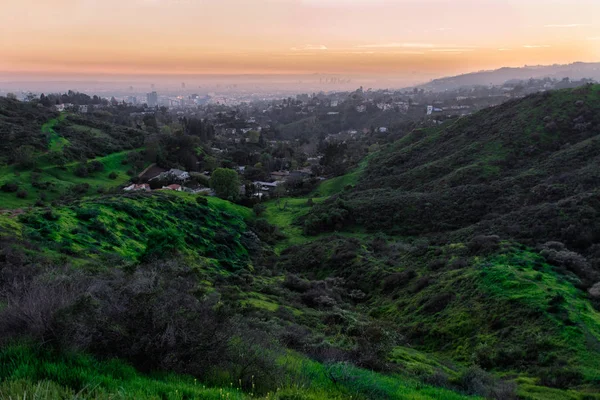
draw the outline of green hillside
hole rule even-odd
[[[369,316],[393,322],[412,345],[428,353],[442,354],[461,363],[475,363],[488,370],[524,373],[536,378],[539,385],[558,387],[598,387],[599,316],[597,299],[586,291],[600,280],[597,244],[600,240],[600,209],[598,160],[600,137],[600,85],[577,89],[540,94],[492,108],[435,129],[413,131],[370,159],[354,188],[346,189],[296,214],[293,224],[299,245],[282,252],[282,260],[296,260],[284,265],[307,279],[341,277],[368,295]]]
[[[119,193],[109,189],[127,180],[129,168],[143,168],[138,131],[97,119],[71,115],[42,115],[30,128],[47,141],[31,150],[33,166],[11,161],[1,169],[0,183],[20,186],[0,194],[3,208],[19,209],[0,216],[0,398],[247,399],[500,399],[600,399],[600,278],[600,169],[600,86],[589,87],[534,95],[429,129],[413,131],[368,157],[348,174],[324,181],[306,196],[274,199],[253,210],[224,200],[175,192]],[[57,165],[48,154],[59,151],[67,158],[74,147],[87,156]],[[21,189],[33,196],[16,197]],[[64,195],[80,185],[77,195]],[[23,208],[35,200],[38,208]]]
[[[306,345],[318,352],[329,341],[339,341],[332,332],[326,333],[328,339],[321,337],[321,328],[313,327],[314,322],[326,318],[330,311],[306,306],[287,286],[285,273],[269,272],[269,248],[257,238],[265,234],[247,209],[219,199],[190,196],[182,193],[138,194],[87,198],[61,206],[30,211],[18,217],[0,217],[0,239],[5,266],[0,284],[8,305],[4,306],[0,334],[4,338],[18,332],[17,338],[29,342],[1,350],[0,393],[5,397],[23,396],[29,393],[37,396],[70,399],[77,393],[88,398],[138,398],[233,398],[372,399],[461,399],[470,397],[458,393],[469,388],[461,383],[462,369],[458,367],[452,372],[456,383],[447,388],[423,380],[419,370],[399,370],[390,375],[379,374],[338,361],[321,363],[276,344],[264,336],[265,328],[273,338],[282,338],[299,328],[307,332]],[[21,320],[20,315],[29,313],[26,293],[35,293],[38,298],[50,297],[48,308],[41,307],[42,326]],[[151,339],[152,335],[164,335],[173,323],[176,328],[170,350]],[[361,326],[369,322],[349,303],[339,303]],[[35,267],[28,279],[15,287],[10,278],[30,268]],[[119,357],[145,371],[152,365],[153,374],[146,375],[111,357]],[[209,339],[214,341],[210,349],[189,353]],[[31,343],[43,337],[53,345],[39,347]],[[180,314],[176,317],[163,311],[179,308]],[[262,326],[260,321],[266,317],[272,321],[270,327]],[[99,360],[81,353],[82,349],[105,360]],[[153,373],[161,370],[173,371],[179,374]],[[79,352],[65,351],[75,345]],[[343,340],[356,340],[356,333]],[[188,339],[194,330],[198,339]],[[248,370],[240,369],[249,359]],[[350,321],[339,321],[340,328]]]
[[[115,188],[129,181],[134,174],[141,171],[149,163],[144,162],[140,150],[144,144],[145,132],[108,122],[92,114],[80,115],[64,113],[58,114],[38,105],[0,98],[0,186],[0,209],[19,209],[36,204],[43,205],[56,200],[94,194]]]

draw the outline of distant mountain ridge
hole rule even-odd
[[[538,66],[512,67],[504,67],[499,69],[482,71],[435,79],[430,82],[417,86],[421,89],[436,91],[452,90],[464,87],[483,85],[501,85],[510,80],[522,80],[547,78],[562,79],[567,77],[573,80],[588,79],[600,80],[600,63],[591,63],[577,62],[572,64],[560,65]]]

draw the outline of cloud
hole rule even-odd
[[[498,48],[498,51],[512,51],[512,49],[510,48]]]
[[[308,44],[301,47],[293,47],[289,50],[296,51],[312,51],[317,50],[324,51],[329,49],[324,45],[316,45]]]
[[[433,44],[427,43],[381,43],[377,44],[360,45],[356,47],[363,48],[417,48],[421,49],[432,48],[437,47]]]
[[[437,48],[431,50],[432,52],[451,53],[455,53],[470,52],[476,50],[473,48]]]
[[[592,41],[600,41],[600,37],[588,37],[587,40]]]
[[[581,27],[590,26],[590,24],[582,24],[576,23],[574,24],[548,24],[543,26],[546,28],[574,28]]]
[[[552,46],[548,45],[523,45],[523,48],[532,49],[546,48],[550,48]]]

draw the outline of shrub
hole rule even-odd
[[[87,168],[90,173],[96,172],[100,172],[104,170],[104,168],[105,168],[103,163],[97,160],[93,160],[87,164]]]
[[[89,172],[86,164],[82,162],[77,165],[73,171],[76,176],[81,177],[87,177],[89,174]]]
[[[184,248],[185,244],[184,238],[182,233],[174,229],[168,229],[166,230],[153,230],[147,234],[147,240],[146,249],[141,258],[142,261],[149,261],[157,259],[164,259],[175,256],[177,254]]]
[[[486,372],[477,366],[473,366],[464,371],[459,378],[459,386],[468,394],[481,396],[490,399],[504,400],[517,399],[516,388],[517,390],[516,383],[503,381]]]
[[[266,206],[263,204],[255,204],[253,208],[253,210],[256,216],[259,217],[266,211]]]
[[[109,179],[113,180],[117,179],[118,175],[115,171],[111,172],[108,176]]]
[[[482,254],[488,254],[492,253],[498,249],[500,241],[500,237],[496,235],[479,235],[472,238],[468,245],[469,250],[471,254],[475,255]]]
[[[21,199],[23,199],[27,198],[28,194],[28,192],[24,190],[21,190],[17,192],[16,196]]]
[[[86,194],[90,187],[91,186],[87,183],[80,183],[82,184],[77,184],[73,186],[72,186],[71,190],[76,194]]]
[[[289,274],[284,278],[283,286],[293,291],[299,292],[301,293],[305,292],[310,289],[311,285],[309,281],[303,279],[293,274]]]
[[[565,389],[581,383],[583,376],[581,372],[569,367],[558,368],[554,367],[552,368],[543,369],[540,373],[540,383],[545,386]]]
[[[197,204],[204,206],[208,206],[208,201],[205,196],[197,196],[196,199]]]
[[[0,191],[1,190],[4,192],[10,193],[11,192],[17,192],[19,187],[17,183],[12,182],[8,182],[6,183],[0,187]]]
[[[383,284],[383,290],[388,293],[394,291],[395,289],[403,287],[409,283],[416,275],[415,271],[411,270],[391,274],[384,279]]]

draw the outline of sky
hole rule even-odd
[[[600,0],[50,0],[0,0],[0,74],[38,74],[61,76],[81,75],[214,74],[332,74],[390,76],[412,75],[416,77],[437,76],[502,67],[600,60]]]

